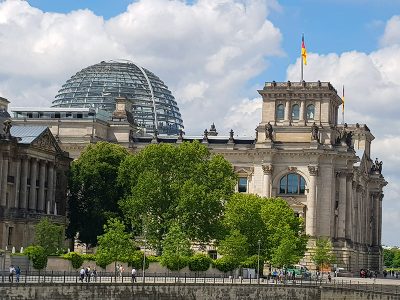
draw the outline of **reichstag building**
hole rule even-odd
[[[109,61],[90,66],[77,73],[63,85],[50,108],[17,108],[13,109],[13,124],[20,126],[48,126],[63,151],[69,152],[71,157],[76,158],[87,144],[99,141],[108,141],[120,144],[135,152],[152,143],[179,143],[196,140],[204,144],[214,153],[219,153],[232,163],[238,176],[237,192],[252,193],[267,197],[280,197],[286,200],[298,215],[304,218],[306,233],[312,237],[304,263],[310,263],[310,255],[316,237],[330,237],[338,258],[337,265],[353,272],[363,268],[382,270],[383,258],[381,245],[383,188],[387,183],[382,174],[382,162],[371,157],[371,147],[374,137],[367,124],[339,124],[338,113],[342,101],[334,87],[328,82],[268,82],[258,91],[263,100],[261,117],[254,138],[236,137],[233,130],[225,135],[220,135],[214,124],[198,136],[185,136],[183,121],[176,101],[164,82],[151,72],[129,61]]]

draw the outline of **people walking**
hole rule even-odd
[[[94,266],[92,273],[93,280],[96,282],[97,280],[97,271],[95,267]]]
[[[15,269],[16,278],[16,282],[18,283],[20,279],[20,277],[21,271],[19,266],[18,265]]]
[[[136,269],[133,267],[131,272],[132,282],[137,282],[136,277]]]
[[[15,272],[15,269],[13,265],[10,265],[9,270],[9,282],[13,282],[13,276]]]
[[[82,266],[79,273],[80,275],[80,281],[83,282],[85,275],[85,270],[83,266]]]

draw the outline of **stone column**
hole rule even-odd
[[[378,233],[378,245],[381,245],[382,227],[382,202],[384,195],[385,194],[380,194],[382,195],[378,198],[379,200],[379,204],[378,219],[377,223]]]
[[[347,175],[345,171],[341,171],[336,173],[339,178],[339,194],[338,215],[338,233],[337,237],[340,238],[345,238],[345,233],[346,211],[346,175]]]
[[[305,101],[301,101],[300,104],[300,111],[299,120],[299,124],[304,125],[305,125],[305,118],[306,120],[305,111]]]
[[[264,187],[264,196],[269,198],[270,196],[271,198],[271,177],[273,170],[273,166],[270,164],[263,164],[262,166],[264,175],[264,179],[263,183]]]
[[[317,210],[316,191],[316,184],[318,172],[318,166],[313,165],[309,165],[308,168],[310,175],[310,184],[309,191],[307,197],[307,201],[306,224],[306,234],[308,234],[312,237],[316,237],[316,219],[315,214]]]
[[[30,183],[30,187],[29,204],[29,210],[36,210],[37,208],[36,190],[37,170],[38,161],[36,158],[32,158],[31,161]]]
[[[54,214],[54,209],[56,201],[57,191],[57,174],[56,167],[54,167],[53,176],[53,185],[52,202],[50,204],[50,213],[53,214]]]
[[[379,245],[379,228],[378,228],[380,220],[379,219],[379,207],[380,199],[381,195],[378,193],[373,193],[373,197],[374,209],[374,215],[373,238],[373,244],[375,245]]]
[[[15,194],[14,195],[14,206],[15,208],[19,208],[20,206],[19,199],[20,193],[20,189],[21,165],[21,161],[20,157],[17,157],[15,161],[15,170],[14,175],[15,173],[14,182],[15,186],[14,187]]]
[[[6,206],[6,205],[10,206],[10,203],[7,203],[7,198],[8,174],[9,154],[4,152],[3,155],[2,171],[1,186],[1,206]]]
[[[44,212],[45,210],[45,198],[44,200],[45,191],[46,167],[46,161],[42,160],[40,162],[39,185],[38,202],[38,211],[40,212]]]
[[[19,207],[23,209],[27,209],[28,208],[27,203],[27,182],[28,174],[29,160],[27,156],[24,156],[20,159],[22,159],[21,181],[20,195],[19,202]]]
[[[357,241],[358,243],[362,243],[362,230],[363,232],[362,223],[362,212],[361,185],[357,184],[356,190],[357,204],[358,202],[357,211],[357,215],[358,217],[356,221],[357,221],[357,225],[356,225],[358,229],[357,236]]]
[[[290,101],[286,101],[285,103],[284,120],[284,125],[288,125],[290,122]]]
[[[352,193],[352,182],[353,174],[349,173],[346,178],[346,210],[345,231],[345,235],[346,239],[352,240],[353,236],[352,235],[352,209],[353,203],[352,205],[353,200]]]
[[[4,157],[0,156],[0,177],[2,175],[3,163],[3,158]],[[1,194],[1,180],[0,182],[0,196]],[[1,204],[1,199],[0,201],[0,206]]]
[[[54,187],[53,180],[55,176],[54,175],[54,164],[53,162],[49,162],[48,165],[48,188],[46,206],[46,211],[48,215],[50,212],[50,208],[51,204],[53,201]]]

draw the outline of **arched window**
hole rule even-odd
[[[279,104],[277,107],[276,112],[276,119],[279,120],[283,120],[284,118],[284,106],[283,104]]]
[[[308,105],[307,108],[307,120],[314,120],[315,109],[314,105],[310,104],[312,105]]]
[[[292,106],[292,120],[299,120],[299,105],[296,104]]]
[[[289,173],[281,178],[280,182],[280,186],[279,193],[282,194],[304,194],[305,192],[305,180],[301,175],[293,173]]]

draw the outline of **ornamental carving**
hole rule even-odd
[[[317,176],[318,174],[318,166],[308,166],[308,169],[311,176]]]
[[[36,140],[34,140],[36,141],[32,144],[38,147],[46,150],[50,150],[54,151],[55,149],[52,138],[51,137],[49,132],[46,132]]]
[[[297,167],[291,166],[289,166],[288,169],[288,171],[292,172],[296,172],[297,171]]]
[[[273,166],[270,164],[263,164],[262,167],[263,171],[265,175],[271,175],[273,171]]]

